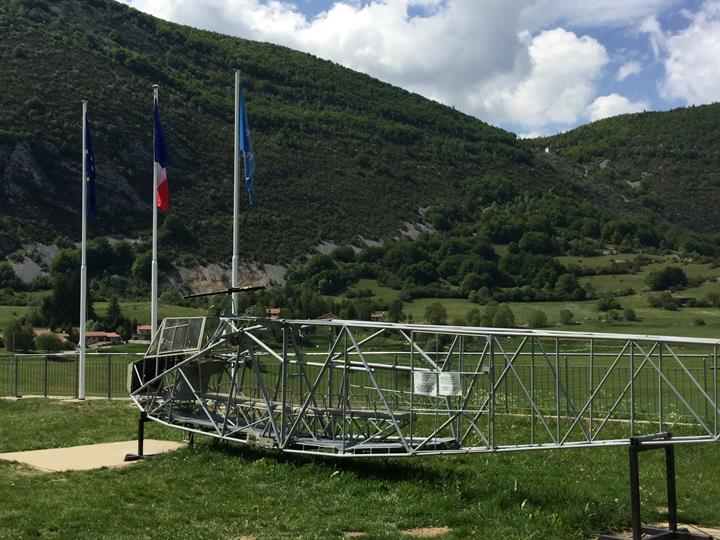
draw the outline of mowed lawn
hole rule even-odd
[[[407,531],[423,527],[446,527],[450,530],[440,538],[592,538],[604,531],[625,528],[630,524],[626,449],[616,448],[417,458],[349,461],[291,456],[199,440],[198,445],[119,469],[64,473],[40,473],[14,463],[0,462],[0,538],[259,538],[344,538],[349,533],[366,533],[365,538],[402,538]],[[128,439],[134,437],[137,412],[126,402],[67,402],[38,400],[0,401],[0,452]],[[682,521],[709,526],[720,524],[720,448],[717,444],[677,447],[679,517]],[[653,452],[641,456],[643,518],[648,522],[663,521],[664,485],[661,455]],[[147,436],[178,438],[178,433],[151,423],[147,428]],[[501,429],[513,430],[511,418]]]

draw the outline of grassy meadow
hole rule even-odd
[[[525,325],[532,310],[541,310],[546,314],[550,328],[567,330],[672,335],[698,337],[720,337],[720,308],[696,307],[683,307],[675,311],[649,307],[648,296],[658,293],[646,290],[646,278],[649,273],[667,266],[680,266],[691,280],[695,279],[702,283],[678,292],[678,296],[702,299],[710,292],[720,293],[720,268],[711,265],[678,260],[674,257],[650,256],[652,261],[636,273],[585,276],[579,279],[581,283],[591,285],[599,294],[633,290],[634,294],[624,294],[616,297],[621,306],[620,313],[626,308],[634,309],[637,321],[605,321],[604,313],[597,310],[597,300],[549,302],[508,302],[515,316],[517,324]],[[422,298],[405,303],[404,312],[418,322],[424,321],[426,307],[437,302],[444,304],[448,314],[448,323],[463,320],[469,311],[480,306],[464,299],[446,299]],[[636,254],[618,254],[592,257],[562,256],[557,258],[562,264],[590,268],[605,267],[614,262],[633,260]],[[351,287],[353,291],[370,290],[374,298],[387,302],[394,300],[399,297],[399,291],[380,285],[373,279],[362,279]],[[559,312],[567,308],[574,314],[574,325],[561,325]],[[698,324],[701,319],[704,324]]]
[[[13,463],[0,462],[0,524],[0,538],[187,538],[278,539],[411,538],[422,528],[444,528],[443,539],[478,538],[594,538],[603,532],[628,528],[630,521],[626,448],[615,448],[349,461],[291,456],[202,439],[194,446],[119,469],[43,474]],[[509,303],[519,325],[525,324],[531,310],[543,310],[552,329],[720,337],[720,308],[681,307],[677,312],[649,307],[644,283],[648,272],[670,263],[658,259],[635,274],[600,275],[580,278],[602,293],[632,288],[635,292],[617,297],[622,307],[635,310],[638,321],[606,321],[596,301]],[[63,401],[42,399],[0,400],[0,452],[132,439],[135,435],[137,412],[127,401]],[[715,444],[678,447],[676,453],[680,521],[707,526],[720,526],[720,448]],[[650,452],[641,457],[643,519],[648,523],[664,521],[665,492],[662,454]],[[676,294],[702,299],[710,292],[720,291],[720,269],[695,263],[675,262],[698,284]],[[406,303],[403,311],[422,323],[427,305],[440,301],[447,308],[449,324],[480,306],[463,299],[424,299]],[[497,439],[512,439],[523,433],[523,416],[499,415]],[[374,299],[391,302],[400,292],[363,279],[351,289],[370,289]],[[569,257],[562,263],[598,267],[632,256],[619,255],[588,258]],[[147,302],[121,302],[123,313],[144,323],[150,316]],[[147,428],[147,437],[181,439],[180,432],[151,423]],[[123,392],[125,361],[112,362],[113,393]],[[164,305],[160,307],[161,317],[203,315],[203,311]],[[101,395],[108,368],[103,356],[96,361],[97,380],[89,378]],[[24,368],[21,384],[31,384],[45,360],[37,359],[35,367]],[[0,306],[0,322],[13,318],[29,308]],[[574,312],[575,324],[562,326],[558,323],[561,308]],[[97,314],[103,314],[107,303],[95,303]],[[625,426],[607,427],[625,437]],[[74,377],[68,378],[65,386],[74,386]]]
[[[447,527],[443,539],[478,538],[592,538],[605,531],[626,528],[630,520],[625,448],[350,461],[292,456],[213,442],[201,438],[194,448],[186,448],[120,469],[44,474],[11,462],[0,462],[0,489],[4,498],[0,510],[0,538],[232,538],[259,539],[409,538],[416,528]],[[137,412],[127,402],[34,400],[0,401],[0,452],[132,439],[135,434]],[[678,448],[677,453],[679,517],[682,521],[705,525],[720,524],[720,453],[716,444]],[[664,483],[661,455],[650,452],[641,457],[643,519],[649,522],[663,521]],[[179,439],[179,433],[151,423],[146,429],[147,437]],[[501,429],[513,430],[512,418]]]

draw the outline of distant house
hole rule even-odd
[[[89,331],[86,334],[86,344],[89,346],[95,346],[108,345],[122,343],[121,336],[115,332]]]
[[[266,308],[265,313],[266,318],[271,319],[280,319],[282,314],[282,312],[280,308]]]
[[[151,333],[152,331],[152,325],[137,325],[136,330],[135,339],[139,340],[143,340],[150,341],[152,337]]]
[[[385,318],[385,312],[381,311],[375,311],[373,312],[372,312],[370,317],[371,321],[378,322],[384,322]]]

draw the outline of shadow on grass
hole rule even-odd
[[[455,476],[460,480],[460,472],[456,473],[446,467],[441,470],[437,470],[437,464],[433,465],[430,461],[437,460],[437,456],[430,456],[401,458],[379,457],[358,459],[284,453],[278,450],[271,450],[246,446],[225,441],[212,440],[195,442],[197,448],[207,448],[224,454],[242,459],[249,462],[262,459],[276,463],[297,466],[309,465],[325,469],[329,472],[339,471],[344,472],[350,472],[362,478],[369,479],[416,481],[431,483],[436,486],[439,481],[449,481],[448,475]]]

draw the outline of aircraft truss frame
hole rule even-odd
[[[183,319],[164,321],[147,356],[132,366],[132,399],[150,420],[197,434],[294,453],[329,455],[340,457],[410,456],[486,452],[499,452],[629,445],[632,438],[673,431],[673,436],[657,445],[720,442],[718,395],[718,339],[407,324],[340,320],[279,320],[225,316],[207,343],[190,352],[186,342],[175,350],[161,346],[166,326],[177,333]]]

